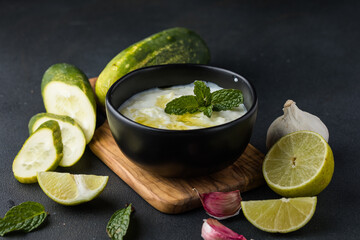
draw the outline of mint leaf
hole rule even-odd
[[[210,118],[212,114],[213,110],[213,105],[211,105],[207,107],[200,107],[199,110],[205,114],[203,115],[205,115]]]
[[[26,232],[30,232],[39,226],[43,222],[47,215],[43,206],[39,203],[29,201],[20,204],[20,205],[12,207],[5,215],[3,219],[0,219],[0,236],[4,236],[7,233],[14,231],[21,230]]]
[[[206,83],[202,81],[194,81],[194,92],[195,96],[188,95],[177,98],[171,101],[166,105],[165,110],[166,113],[171,114],[182,115],[186,113],[190,113],[203,112],[206,116],[210,118],[213,111],[219,111],[230,110],[235,107],[238,107],[243,101],[243,96],[241,91],[236,89],[223,89],[210,93],[210,88],[206,86]]]
[[[220,111],[229,110],[240,105],[243,101],[243,96],[241,91],[236,89],[222,89],[212,93],[212,100],[211,104],[214,106],[213,109],[215,111]]]
[[[197,101],[200,107],[204,106],[206,107],[210,105],[211,103],[211,97],[210,88],[202,81],[195,81],[194,84],[194,93]]]
[[[186,113],[195,113],[199,111],[199,105],[197,101],[195,96],[189,95],[185,95],[187,96],[182,96],[173,100],[168,103],[167,104],[165,108],[165,112],[169,114],[182,115]]]
[[[109,237],[113,240],[122,240],[126,233],[130,222],[130,215],[132,210],[131,203],[127,208],[121,209],[115,212],[111,217],[107,225],[106,230]]]

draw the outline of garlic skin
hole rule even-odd
[[[285,115],[281,116],[274,120],[268,129],[267,133],[266,144],[267,149],[270,149],[272,145],[276,143],[280,138],[287,134],[297,131],[303,130],[307,130],[312,131],[318,133],[328,142],[329,138],[329,132],[326,126],[318,117],[307,112],[303,111],[298,108],[293,100],[287,100],[283,109]]]
[[[238,215],[240,211],[241,207],[241,201],[242,199],[239,190],[232,191],[228,192],[217,192],[205,193],[201,194],[194,188],[193,190],[197,192],[203,206],[208,215],[217,219],[220,220],[232,217]]]
[[[205,240],[246,240],[246,238],[242,235],[240,235],[230,229],[226,227],[216,220],[210,218],[205,220],[202,226],[201,237]]]

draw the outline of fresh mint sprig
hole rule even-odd
[[[211,93],[209,88],[204,81],[194,81],[194,95],[187,95],[174,99],[168,103],[165,108],[165,112],[168,114],[182,115],[186,113],[192,113],[203,112],[206,116],[210,118],[213,111],[221,111],[230,110],[235,107],[238,107],[243,101],[243,95],[241,91],[236,89],[222,89]]]

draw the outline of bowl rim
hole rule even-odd
[[[182,63],[174,63],[176,64],[154,65],[140,68],[132,71],[126,74],[117,80],[109,89],[106,95],[105,102],[106,114],[108,120],[108,110],[118,119],[125,122],[130,125],[147,131],[151,131],[165,133],[174,133],[174,132],[186,134],[189,133],[193,133],[205,131],[209,131],[218,130],[236,124],[240,121],[246,120],[251,116],[257,111],[258,99],[256,91],[252,83],[242,76],[230,70],[219,67],[204,64]],[[244,115],[229,122],[222,124],[204,128],[194,129],[178,130],[168,129],[164,129],[156,128],[140,124],[128,118],[119,112],[114,106],[111,101],[111,96],[114,90],[126,79],[139,72],[145,71],[150,69],[154,69],[170,67],[177,67],[175,66],[190,67],[201,68],[205,69],[209,69],[229,74],[234,75],[234,77],[240,78],[248,86],[254,97],[254,100],[250,108]],[[156,88],[156,86],[153,87]]]

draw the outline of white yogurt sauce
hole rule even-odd
[[[242,104],[238,107],[225,111],[213,112],[210,119],[201,112],[193,114],[176,115],[172,114],[167,114],[164,110],[167,103],[174,99],[184,95],[193,95],[194,84],[193,84],[175,86],[168,88],[155,88],[141,92],[133,96],[120,106],[119,110],[123,115],[132,120],[141,124],[155,128],[177,130],[183,130],[204,128],[218,125],[226,123],[243,116],[247,111],[246,107]],[[223,89],[215,84],[207,81],[207,86],[210,88],[211,92]]]

